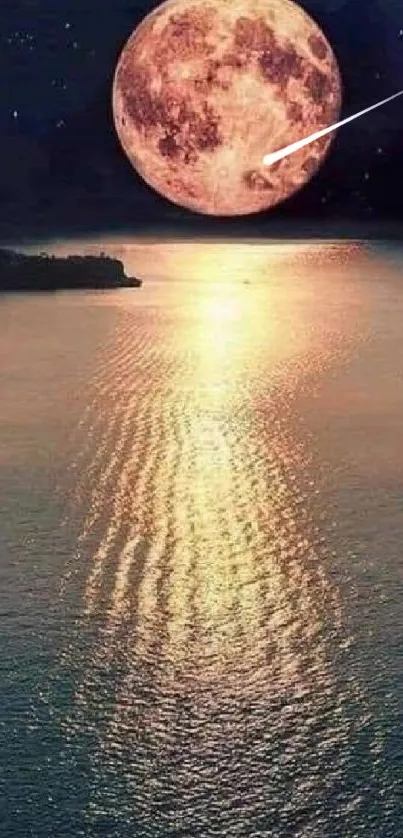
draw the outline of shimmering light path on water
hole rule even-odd
[[[2,578],[6,646],[4,678],[7,701],[2,713],[6,834],[16,836],[95,836],[149,838],[231,836],[294,838],[396,838],[403,825],[401,703],[402,579],[397,532],[403,518],[398,502],[398,420],[403,403],[403,386],[397,361],[402,345],[403,294],[396,267],[361,245],[193,245],[134,245],[125,252],[126,266],[150,279],[140,292],[6,298],[0,311],[3,399],[0,407],[0,492],[5,501]]]

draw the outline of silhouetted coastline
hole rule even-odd
[[[0,291],[14,292],[71,290],[83,289],[139,288],[143,283],[139,278],[125,276],[123,263],[119,260],[109,257],[104,254],[97,256],[87,256],[73,255],[62,258],[44,253],[37,255],[30,255],[11,250],[0,249]]]

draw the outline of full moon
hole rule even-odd
[[[340,73],[332,48],[317,24],[293,0],[167,0],[148,15],[130,36],[118,60],[113,83],[113,110],[115,126],[121,145],[133,166],[148,185],[174,203],[199,213],[218,216],[240,216],[267,210],[285,200],[307,183],[322,164],[332,141],[329,134],[267,168],[263,162],[264,156],[324,128],[339,120],[342,92]]]

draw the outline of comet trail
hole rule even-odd
[[[266,155],[263,159],[264,165],[269,166],[288,156],[320,138],[365,114],[372,110],[377,108],[389,102],[403,94],[403,89],[401,91],[371,106],[336,123],[330,126],[320,130],[305,138],[295,142],[281,149]]]

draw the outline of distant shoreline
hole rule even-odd
[[[60,257],[43,252],[36,254],[28,254],[20,251],[0,249],[0,292],[14,293],[25,292],[53,292],[65,290],[102,290],[126,288],[132,289],[141,287],[143,281],[135,277],[126,276],[122,262],[103,253],[97,256],[87,255],[68,255]]]
[[[351,243],[373,245],[399,245],[403,240],[398,236],[344,235],[288,235],[274,235],[270,237],[263,235],[248,235],[238,236],[221,235],[201,236],[194,232],[184,233],[177,235],[166,232],[158,236],[154,233],[137,235],[121,234],[114,236],[96,236],[47,239],[39,242],[31,240],[7,246],[17,248],[28,255],[34,255],[45,249],[58,255],[70,253],[73,248],[82,253],[95,253],[102,249],[119,252],[119,256],[132,247],[146,245],[169,246],[195,243],[208,246],[213,245],[272,246],[289,245],[330,244]]]

